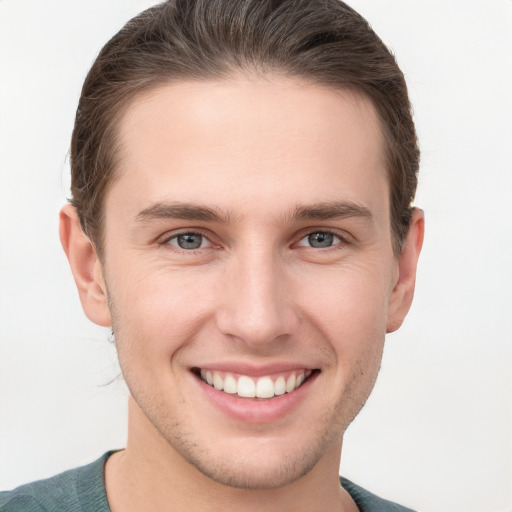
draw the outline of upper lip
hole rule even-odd
[[[221,362],[198,364],[190,369],[199,369],[224,372],[244,375],[253,377],[257,377],[293,371],[312,370],[318,369],[308,364],[289,361],[291,362],[277,362],[262,364],[254,364],[246,362]]]

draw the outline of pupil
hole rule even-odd
[[[202,235],[194,234],[184,234],[178,236],[178,245],[183,249],[195,249],[200,248],[202,241]]]
[[[320,232],[318,233],[314,233],[309,235],[308,240],[311,246],[318,248],[323,248],[332,246],[333,240],[333,234],[329,233],[324,233]]]

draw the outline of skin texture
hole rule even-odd
[[[372,103],[357,95],[276,77],[268,79],[234,78],[230,81],[168,84],[135,99],[120,123],[120,175],[106,195],[104,258],[100,262],[91,243],[80,230],[74,209],[68,205],[61,212],[61,238],[72,268],[86,315],[95,323],[114,328],[121,367],[131,393],[127,450],[110,458],[106,470],[107,493],[113,510],[225,510],[357,510],[337,481],[343,433],[366,401],[378,374],[385,334],[400,327],[412,300],[416,267],[423,236],[423,213],[416,211],[401,255],[393,254],[382,134]],[[192,368],[216,367],[227,364],[263,369],[276,364],[317,370],[292,410],[269,422],[244,421],[227,415],[208,398]],[[195,250],[179,248],[177,234],[199,233],[202,247]],[[311,247],[310,233],[334,233],[331,247]],[[197,215],[197,207],[208,208],[217,216]]]

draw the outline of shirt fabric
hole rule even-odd
[[[85,466],[70,470],[50,478],[23,485],[11,491],[0,492],[0,512],[111,512],[107,500],[104,479],[104,468],[106,460],[114,452],[110,451],[95,461]],[[358,486],[345,478],[340,477],[340,482],[343,488],[348,492],[359,508],[360,512],[413,512],[412,510],[383,499]]]

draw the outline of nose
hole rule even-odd
[[[290,271],[279,257],[270,250],[260,249],[252,249],[232,258],[223,275],[221,307],[217,310],[217,324],[221,332],[244,343],[254,350],[268,350],[269,344],[289,337],[297,330],[299,322],[299,312],[293,300]]]

